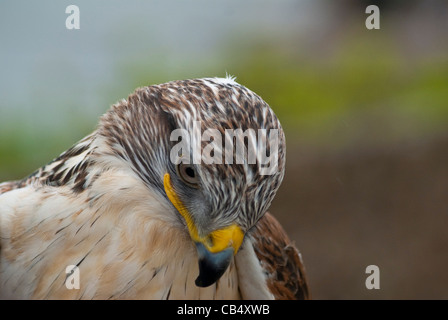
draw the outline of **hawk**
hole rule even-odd
[[[23,180],[0,183],[0,297],[8,299],[309,299],[309,292],[301,256],[277,220],[267,211],[284,177],[285,163],[285,140],[282,128],[272,109],[257,95],[230,77],[183,80],[139,88],[126,99],[115,104],[101,118],[95,131]],[[224,135],[228,129],[278,130],[278,168],[271,174],[261,174],[261,165],[247,160],[217,163],[189,162],[182,152],[171,152],[180,139],[172,139],[173,130],[180,129],[191,130],[193,121],[200,123],[200,130],[212,129]],[[247,150],[260,146],[256,135],[248,134],[239,138]],[[193,135],[191,147],[204,151],[210,141]],[[80,284],[78,288],[67,287],[67,281],[76,269]],[[218,146],[210,154],[223,156]]]

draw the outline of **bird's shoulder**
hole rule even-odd
[[[22,181],[8,181],[6,182],[0,183],[0,195],[15,189],[23,187],[22,186]]]
[[[260,262],[262,268],[267,277],[267,285],[275,299],[310,299],[310,294],[304,266],[301,255],[298,250],[289,238],[281,225],[273,215],[268,212],[260,220],[255,227],[251,235],[253,240],[253,245],[255,253]]]
[[[27,187],[37,188],[48,186],[55,187],[68,186],[76,193],[85,189],[87,176],[90,172],[90,168],[93,162],[90,156],[95,149],[92,145],[95,136],[91,134],[80,141],[51,161],[45,165],[36,170],[28,176],[20,180],[4,182],[0,184],[0,195],[4,194],[16,189]]]

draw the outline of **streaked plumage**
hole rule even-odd
[[[141,88],[115,105],[102,117],[96,130],[57,158],[22,181],[0,183],[0,298],[69,299],[277,299],[309,298],[308,289],[300,255],[274,217],[266,212],[284,176],[285,156],[285,142],[280,123],[271,109],[259,96],[231,79],[209,78],[173,82]],[[225,129],[279,129],[278,171],[272,175],[261,175],[257,164],[198,164],[192,166],[197,185],[190,186],[180,177],[179,168],[170,161],[169,154],[174,142],[169,140],[171,132],[177,128],[190,129],[194,120],[200,121],[202,130],[213,128],[224,134]],[[207,262],[219,260],[214,252],[232,251],[235,255],[224,262],[227,268],[213,278],[198,276],[202,249]],[[67,265],[79,266],[81,289],[68,290],[65,286]],[[229,238],[228,250],[216,249],[218,231]],[[234,245],[240,231],[244,238],[241,247]],[[203,274],[214,269],[205,264]],[[204,148],[206,141],[192,141]],[[245,144],[254,143],[249,136]]]

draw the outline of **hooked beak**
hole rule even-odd
[[[195,279],[195,284],[200,287],[207,287],[211,285],[217,281],[224,273],[227,269],[230,263],[231,259],[233,255],[233,249],[229,248],[219,252],[215,253],[210,252],[201,242],[196,242],[196,246],[198,254],[199,262],[199,274],[196,280]]]
[[[164,177],[164,185],[165,191],[169,199],[178,211],[183,217],[187,225],[191,239],[195,242],[198,254],[199,274],[195,282],[198,287],[208,287],[217,281],[226,271],[230,263],[232,258],[238,251],[244,238],[244,234],[240,227],[234,224],[224,228],[216,230],[204,237],[199,235],[198,230],[190,214],[177,195],[171,184],[170,177],[167,172]]]

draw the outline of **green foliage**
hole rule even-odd
[[[387,38],[378,38],[371,42],[351,38],[346,44],[341,44],[337,53],[329,57],[310,57],[294,52],[285,53],[272,46],[260,46],[255,48],[243,58],[237,68],[240,81],[261,95],[274,109],[291,136],[296,137],[300,136],[310,143],[332,144],[337,139],[347,142],[364,130],[376,130],[372,135],[381,135],[398,139],[444,130],[448,122],[448,60],[445,56],[426,61],[408,59],[405,54],[389,43]],[[334,135],[336,129],[342,126],[355,127],[343,130],[339,136]]]
[[[339,41],[337,45],[323,47],[320,53],[317,49],[305,51],[296,42],[293,46],[288,39],[270,39],[266,37],[248,44],[241,42],[224,43],[220,55],[188,61],[180,59],[176,62],[160,52],[155,60],[142,57],[117,66],[117,76],[108,84],[109,88],[98,93],[106,96],[113,101],[124,98],[137,87],[178,79],[212,76],[224,76],[226,72],[237,76],[237,81],[262,96],[273,108],[287,131],[288,144],[298,143],[323,146],[327,148],[340,148],[354,143],[367,145],[392,143],[406,139],[414,139],[424,135],[445,132],[448,124],[448,59],[446,55],[432,56],[428,59],[414,58],[403,49],[396,46],[387,33],[367,37],[363,35],[351,35]],[[92,130],[97,119],[92,119],[90,115],[77,114],[62,128],[25,125],[18,114],[8,119],[0,119],[0,181],[23,177],[49,161]],[[73,97],[72,105],[76,105],[77,97]],[[39,109],[43,106],[35,105]]]
[[[70,121],[59,126],[47,127],[40,127],[37,123],[34,127],[19,117],[10,118],[8,122],[3,123],[0,127],[0,182],[10,180],[17,180],[27,176],[43,165],[55,158],[73,144],[92,131],[93,126],[91,124],[94,119],[84,119],[80,116],[72,116]]]

